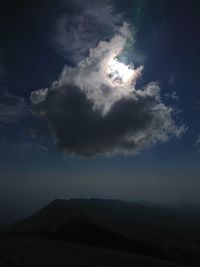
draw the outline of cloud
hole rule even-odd
[[[27,155],[29,152],[29,154],[34,153],[45,152],[49,150],[44,146],[39,144],[33,144],[29,142],[17,143],[11,143],[7,140],[6,139],[2,139],[1,141],[0,139],[0,149],[4,151],[6,151],[6,153],[14,153]]]
[[[175,100],[179,101],[179,97],[176,91],[173,91],[171,95],[171,98]]]
[[[170,85],[174,85],[175,81],[175,77],[174,73],[171,73],[169,78],[168,83]]]
[[[51,39],[51,43],[61,55],[65,57],[69,61],[73,64],[76,64],[86,56],[91,48],[93,48],[97,46],[100,40],[106,40],[112,36],[114,31],[121,19],[121,16],[115,14],[111,5],[108,0],[96,0],[98,1],[88,0],[84,1],[78,0],[74,0],[72,1],[63,1],[63,14],[57,19],[55,24],[53,37]]]
[[[44,145],[38,144],[33,143],[28,141],[16,143],[11,140],[4,139],[0,139],[0,154],[1,160],[0,164],[2,168],[7,168],[8,165],[13,166],[13,163],[16,167],[19,163],[23,163],[24,165],[29,164],[33,164],[33,160],[39,160],[40,162],[41,157],[46,157],[47,155],[48,150]]]
[[[198,134],[196,141],[196,146],[199,147],[200,147],[200,134]]]
[[[48,122],[49,128],[54,134],[58,147],[68,155],[76,155],[86,157],[92,157],[101,155],[108,156],[119,154],[134,154],[159,142],[164,142],[168,141],[170,137],[175,136],[180,137],[186,129],[185,125],[177,126],[172,116],[173,109],[165,105],[162,101],[158,84],[154,82],[147,84],[143,89],[136,89],[136,82],[142,71],[142,67],[134,68],[134,75],[132,83],[112,83],[107,74],[107,67],[109,59],[120,53],[125,46],[128,39],[133,39],[127,23],[123,25],[110,41],[101,41],[96,48],[90,49],[90,54],[75,67],[65,66],[58,80],[52,83],[50,88],[42,89],[32,92],[30,98],[34,114],[43,118]]]
[[[28,112],[28,110],[26,102],[24,98],[13,94],[5,90],[4,89],[1,93],[0,91],[0,126],[3,127],[4,127],[9,124],[15,124],[19,122],[21,118],[27,116]]]
[[[164,96],[167,100],[171,99],[174,100],[179,101],[179,97],[176,91],[171,92],[173,93],[168,93],[164,94]]]

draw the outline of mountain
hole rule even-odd
[[[200,213],[191,211],[187,211],[148,204],[126,202],[115,200],[91,199],[80,199],[60,200],[56,199],[32,216],[22,221],[16,223],[6,228],[6,232],[10,234],[22,234],[39,236],[51,240],[60,240],[72,243],[112,249],[136,254],[140,254],[162,259],[165,259],[192,264],[200,263],[200,249],[199,245],[200,237]]]

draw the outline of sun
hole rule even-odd
[[[137,78],[141,75],[141,72],[143,68],[144,67],[134,68],[133,64],[131,64],[127,65],[122,62],[120,62],[116,56],[108,60],[106,66],[106,76],[108,80],[112,83],[112,85],[117,86],[122,85],[120,86],[126,85],[130,85],[135,82]]]

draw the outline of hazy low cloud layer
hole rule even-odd
[[[34,113],[42,117],[47,120],[50,130],[53,131],[58,147],[63,150],[66,154],[90,157],[101,155],[130,154],[136,153],[143,149],[160,142],[165,142],[173,135],[179,137],[185,130],[184,126],[177,126],[172,116],[173,110],[162,102],[159,86],[155,83],[150,83],[141,89],[135,89],[137,77],[141,75],[142,68],[135,69],[135,77],[132,84],[112,84],[106,76],[106,66],[109,59],[117,52],[122,51],[128,39],[133,39],[126,23],[124,24],[109,42],[101,41],[97,47],[90,50],[89,56],[84,59],[74,68],[65,66],[58,80],[52,84],[50,88],[42,89],[32,92],[30,99]]]
[[[0,91],[0,127],[3,127],[9,124],[14,124],[18,123],[20,119],[28,115],[28,110],[26,102],[24,98],[13,94],[5,90],[4,89],[1,93]]]

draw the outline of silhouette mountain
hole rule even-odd
[[[41,236],[50,239],[63,240],[69,242],[99,247],[140,254],[183,262],[186,260],[190,262],[200,261],[200,256],[189,249],[185,244],[189,246],[190,242],[199,242],[200,238],[200,232],[199,228],[200,222],[200,213],[196,212],[191,212],[169,208],[164,208],[158,205],[152,205],[140,204],[115,200],[89,199],[82,199],[60,200],[56,199],[29,218],[11,225],[5,230],[8,233],[35,235]],[[183,242],[184,246],[176,248],[178,242]]]

